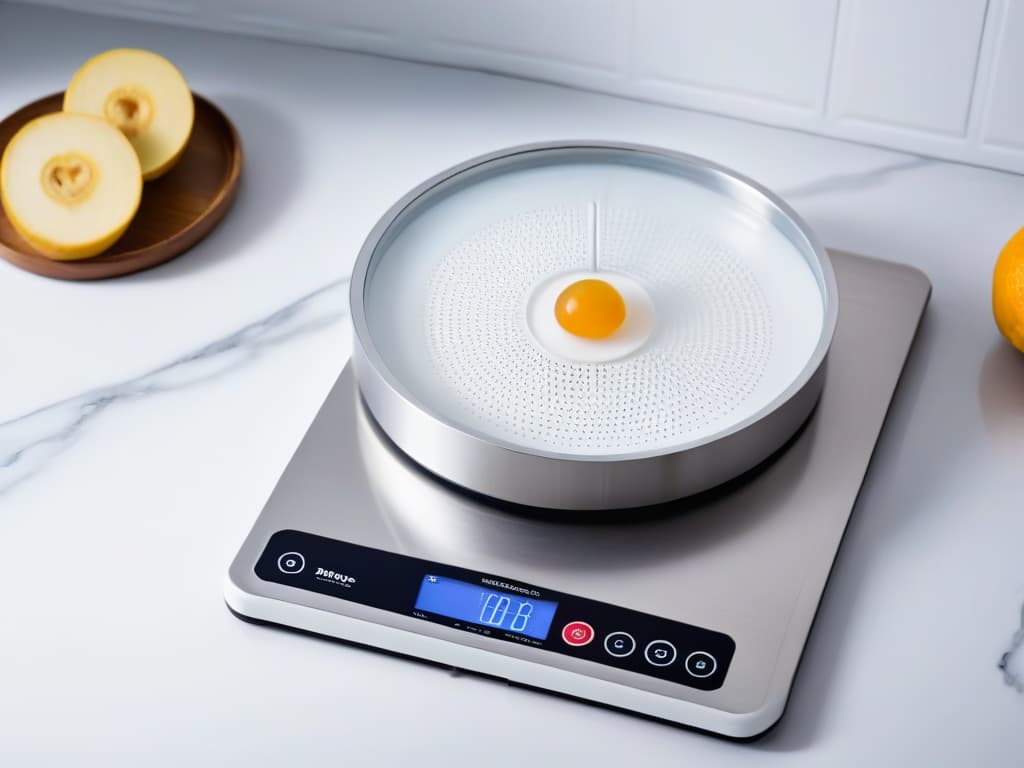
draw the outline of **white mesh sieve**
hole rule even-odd
[[[609,363],[581,364],[556,360],[536,347],[526,328],[524,316],[528,294],[540,281],[556,273],[590,268],[588,208],[576,206],[544,208],[517,214],[477,231],[444,254],[430,277],[426,292],[425,324],[428,358],[447,396],[495,437],[558,452],[606,454],[684,443],[707,434],[709,426],[723,421],[751,396],[767,368],[773,345],[771,306],[754,272],[728,246],[711,236],[665,218],[621,207],[605,206],[601,218],[601,268],[628,274],[648,288],[658,321],[653,338],[635,355]]]

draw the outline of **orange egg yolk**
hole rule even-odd
[[[626,319],[626,305],[620,293],[609,283],[601,279],[589,278],[574,282],[560,293],[555,304],[555,316],[560,326],[570,333],[578,337],[595,340],[608,337],[615,333]]]

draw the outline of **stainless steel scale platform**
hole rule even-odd
[[[398,451],[372,420],[360,400],[350,366],[342,373],[230,567],[226,588],[227,605],[240,617],[304,630],[476,672],[736,738],[753,737],[769,729],[780,718],[833,563],[930,292],[929,280],[915,269],[833,251],[840,301],[839,318],[820,402],[806,426],[779,453],[745,476],[700,496],[644,509],[555,513],[510,505],[465,493],[424,471]],[[493,623],[494,612],[474,622],[425,609],[432,584],[492,590],[497,600],[549,611],[546,630],[532,637]]]

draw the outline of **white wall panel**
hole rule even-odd
[[[919,0],[846,0],[837,37],[834,78],[829,112],[841,119],[852,119],[953,136],[965,135],[975,77],[975,71],[988,0],[934,0],[924,3]]]
[[[21,0],[35,3],[331,46],[410,59],[495,71],[785,126],[837,137],[1024,173],[1024,0]]]
[[[415,5],[400,23],[412,39],[419,36],[458,48],[478,49],[484,56],[490,53],[518,56],[610,71],[617,67],[616,0],[506,0],[502,2],[481,2],[477,0],[436,0]]]
[[[1013,0],[1007,3],[998,31],[991,69],[991,85],[986,95],[986,107],[983,118],[982,141],[986,145],[1014,150],[1024,150],[1024,1]]]
[[[276,0],[188,0],[202,7],[199,17],[244,26],[257,25],[269,31],[277,29],[302,35],[304,30],[318,29],[327,36],[342,34],[372,37],[389,38],[399,10],[397,3],[390,0],[347,2],[332,2],[328,0],[303,0],[299,2],[283,2]],[[150,3],[181,9],[181,0],[145,0]],[[134,0],[120,0],[124,3]]]
[[[630,47],[633,79],[662,81],[689,89],[781,104],[808,110],[821,109],[828,79],[837,0],[774,0],[770,2],[751,2],[747,0],[637,0]]]

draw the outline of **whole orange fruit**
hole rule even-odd
[[[1024,352],[1024,227],[1010,239],[1001,252],[996,263],[993,278],[992,304],[995,321],[1001,333],[1019,350]]]

